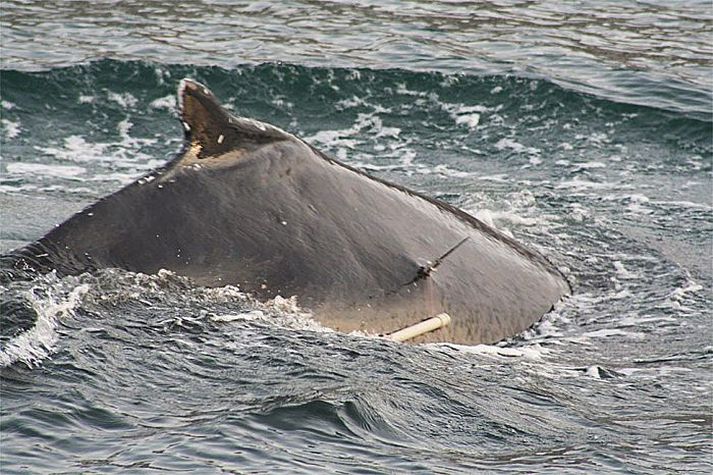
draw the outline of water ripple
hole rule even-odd
[[[621,102],[644,104],[701,114],[710,113],[711,93],[713,16],[707,2],[689,0],[671,5],[659,2],[553,2],[494,1],[484,2],[384,2],[363,0],[359,2],[306,1],[244,3],[143,1],[116,2],[108,11],[104,2],[56,2],[10,0],[3,4],[3,69],[38,70],[67,66],[103,58],[231,67],[244,64],[280,61],[317,66],[392,68],[497,74],[512,72],[549,78],[561,84]]]

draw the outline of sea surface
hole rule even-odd
[[[497,345],[395,344],[374,336],[337,333],[316,324],[290,295],[262,304],[233,288],[206,289],[165,270],[151,276],[114,270],[63,278],[53,275],[0,285],[0,473],[43,473],[663,473],[711,473],[713,469],[713,9],[709,1],[318,1],[4,1],[0,18],[0,253],[31,242],[77,211],[160,166],[179,151],[183,133],[176,113],[176,85],[186,76],[205,83],[238,114],[274,123],[348,164],[454,204],[545,254],[567,275],[574,292],[531,329]]]

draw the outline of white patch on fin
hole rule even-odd
[[[255,127],[262,131],[266,131],[267,129],[267,125],[261,122],[251,118],[241,118],[242,120]]]
[[[179,83],[177,94],[179,111],[182,111],[184,107],[183,100],[184,92],[187,85],[188,78],[183,78]]]
[[[275,132],[286,138],[289,138],[301,143],[306,144],[303,140],[289,133],[282,129],[271,124],[266,123],[250,118],[238,117],[228,114],[227,120],[229,124],[236,125],[239,127],[244,126],[252,127],[262,132]],[[189,78],[185,78],[180,81],[178,89],[178,105],[181,115],[184,111],[184,100],[186,88],[190,87],[191,91],[200,90],[206,95],[211,96],[214,101],[215,99],[211,91],[202,84]],[[186,132],[191,132],[191,127],[186,121],[181,121]],[[218,139],[218,144],[222,144],[226,138],[221,134]],[[219,105],[226,110],[230,107],[227,105]]]

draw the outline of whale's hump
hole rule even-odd
[[[451,205],[366,174],[328,157],[302,140],[268,124],[234,115],[202,84],[186,78],[179,87],[179,115],[185,126],[185,145],[169,163],[74,215],[36,242],[0,258],[0,282],[55,270],[60,276],[113,267],[152,275],[166,268],[198,285],[215,287],[233,284],[262,302],[280,295],[297,296],[300,307],[311,310],[316,321],[343,332],[390,333],[433,315],[448,313],[453,323],[424,339],[464,344],[490,344],[523,331],[543,316],[571,288],[562,274],[544,257]]]
[[[180,118],[184,126],[186,146],[193,152],[194,158],[201,159],[219,156],[231,151],[246,150],[251,150],[261,145],[275,141],[291,139],[291,135],[276,127],[255,120],[235,116],[226,110],[219,102],[213,93],[205,86],[191,79],[183,79],[179,85],[178,96]]]

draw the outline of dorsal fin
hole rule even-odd
[[[178,94],[181,120],[184,126],[186,144],[194,154],[195,158],[200,159],[218,156],[233,150],[248,150],[269,142],[286,139],[289,135],[280,129],[251,119],[239,118],[234,116],[222,107],[215,96],[208,88],[197,82],[189,79],[183,79],[180,84]]]

